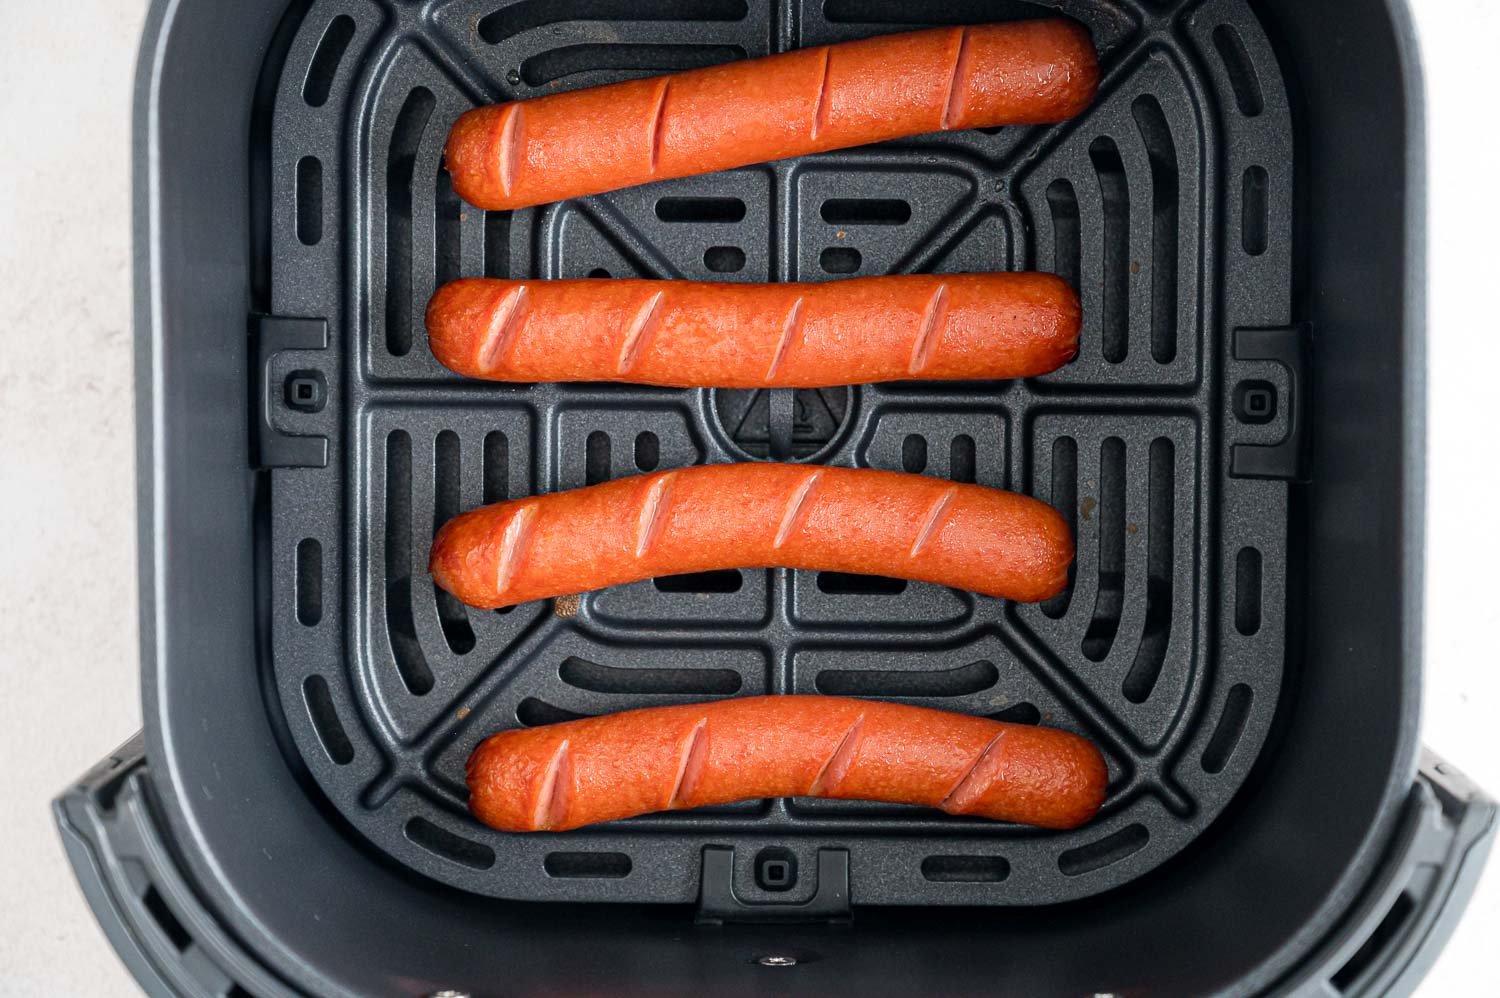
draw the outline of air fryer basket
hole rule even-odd
[[[775,901],[748,871],[761,849],[788,850],[811,872],[822,849],[845,849],[854,903],[1045,903],[1100,892],[1161,863],[1213,821],[1246,776],[1268,729],[1282,680],[1288,484],[1295,474],[1303,331],[1291,325],[1291,122],[1274,54],[1243,0],[1214,0],[1183,21],[1142,17],[1114,4],[1068,4],[1101,45],[1104,79],[1096,106],[1064,125],[940,135],[663,183],[516,212],[479,212],[458,200],[440,158],[449,123],[471,105],[918,26],[1046,13],[1033,4],[912,5],[905,0],[772,4],[719,0],[660,6],[647,21],[618,4],[463,1],[391,11],[354,0],[316,0],[296,27],[280,72],[267,146],[271,323],[316,316],[327,347],[278,340],[263,381],[271,443],[327,441],[305,459],[271,452],[271,663],[297,753],[343,818],[406,866],[458,887],[506,898],[694,901],[706,845],[734,847],[743,898]],[[445,371],[427,351],[422,311],[436,285],[458,276],[817,280],[853,274],[1034,268],[1059,272],[1081,289],[1086,320],[1079,359],[1031,383],[866,385],[819,391],[679,391],[621,386],[472,384]],[[811,572],[743,571],[664,579],[496,613],[468,610],[434,587],[425,570],[432,533],[451,515],[480,503],[693,463],[770,457],[918,471],[1048,496],[1074,524],[1080,548],[1071,592],[1045,606],[1022,606],[929,585]],[[489,831],[466,814],[463,763],[479,739],[500,728],[715,696],[815,692],[876,696],[1073,729],[1099,741],[1110,761],[1111,793],[1101,818],[1073,833],[1046,833],[887,805],[815,800],[765,801],[643,818],[574,833],[518,836]],[[308,414],[283,386],[310,377],[326,380],[327,406]],[[1264,460],[1279,440],[1290,460]]]
[[[889,1],[297,0],[283,10],[180,0],[155,5],[140,63],[136,145],[144,732],[57,802],[58,819],[83,888],[124,959],[151,990],[191,993],[686,993],[1251,992],[1299,987],[1355,993],[1409,985],[1423,971],[1467,897],[1493,830],[1494,805],[1436,759],[1416,773],[1422,406],[1420,97],[1403,16],[1367,3],[1059,1],[913,5]],[[915,26],[1036,15],[1052,7],[1088,23],[1107,72],[1098,106],[1073,125],[920,138],[502,215],[454,200],[438,156],[447,122],[472,103]],[[1057,375],[1018,384],[859,386],[848,391],[739,393],[466,384],[435,366],[423,343],[420,310],[436,281],[460,274],[663,276],[788,281],[848,273],[1035,267],[1078,281],[1088,317],[1083,357]],[[1073,517],[1081,553],[1069,596],[1037,608],[887,580],[757,571],[651,582],[492,615],[436,595],[422,568],[434,526],[477,502],[700,461],[771,458],[904,468],[1034,492]],[[898,808],[797,800],[639,819],[564,836],[499,836],[465,816],[459,763],[488,730],[585,713],[724,695],[820,691],[879,696],[1068,727],[1100,740],[1111,763],[1111,799],[1098,823],[1054,836]],[[796,860],[793,889],[767,891],[763,858]]]

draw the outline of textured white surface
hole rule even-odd
[[[0,312],[6,329],[0,348],[0,523],[7,529],[0,558],[0,761],[0,795],[14,817],[0,831],[0,993],[23,995],[126,995],[136,990],[100,934],[74,884],[47,815],[47,800],[139,726],[136,643],[129,244],[129,117],[133,64],[145,0],[68,0],[62,4],[7,1],[0,3],[0,120],[15,143],[0,161]],[[1489,177],[1500,157],[1493,82],[1500,9],[1485,0],[1415,0],[1427,70],[1430,137],[1430,499],[1425,740],[1493,792],[1500,792],[1500,682],[1494,638],[1500,633],[1500,536],[1489,501],[1500,494],[1500,449],[1494,437],[1493,399],[1500,396],[1500,349],[1494,291],[1500,272],[1500,211]],[[1461,927],[1421,991],[1425,995],[1500,994],[1500,963],[1491,947],[1500,933],[1500,863],[1497,856]]]
[[[0,412],[0,605],[0,793],[9,814],[0,837],[0,993],[22,995],[122,995],[139,993],[99,931],[70,874],[48,812],[49,799],[140,727],[135,577],[134,460],[130,279],[130,106],[135,55],[145,0],[69,0],[63,3],[27,3],[0,1],[0,122],[10,139],[0,163]]]

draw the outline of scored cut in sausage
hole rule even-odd
[[[1076,355],[1081,318],[1078,295],[1061,278],[1040,272],[867,277],[820,283],[743,284],[621,279],[523,281],[471,278],[445,284],[431,299],[425,320],[434,357],[457,373],[501,382],[615,381],[676,387],[819,387],[908,379],[945,380],[1035,377],[1055,370]]]
[[[917,31],[807,49],[701,69],[478,108],[461,115],[450,132],[444,156],[457,194],[485,210],[514,209],[646,183],[936,131],[1061,121],[1078,113],[1092,101],[1099,79],[1097,57],[1087,30],[1072,21],[1049,19]]]
[[[1096,746],[1070,732],[886,702],[805,695],[737,698],[702,704],[648,708],[491,735],[475,749],[466,766],[471,810],[482,822],[504,831],[559,831],[641,814],[760,798],[798,796],[895,802],[938,808],[950,814],[976,816],[1055,829],[1075,828],[1095,816],[1106,794],[1107,768]]]
[[[487,609],[667,575],[740,568],[782,567],[889,576],[941,584],[1020,601],[1045,600],[1063,591],[1074,545],[1062,515],[1036,499],[991,488],[890,471],[755,462],[698,466],[620,479],[580,489],[499,503],[460,514],[442,527],[433,543],[429,568],[437,584],[467,604]]]

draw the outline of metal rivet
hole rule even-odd
[[[797,958],[785,955],[767,955],[757,958],[756,962],[762,966],[773,967],[788,967],[797,965]]]
[[[429,998],[472,998],[468,992],[454,989],[444,989],[430,994]]]

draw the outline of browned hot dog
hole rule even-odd
[[[705,465],[617,480],[577,490],[500,503],[461,514],[442,527],[432,546],[430,570],[437,584],[471,606],[491,608],[666,575],[748,567],[784,567],[903,577],[1021,601],[1046,600],[1063,590],[1074,544],[1062,516],[1041,501],[996,489],[889,471],[763,463]]]
[[[1076,354],[1080,322],[1079,298],[1061,278],[1039,272],[872,277],[813,284],[743,284],[640,280],[518,281],[469,278],[448,283],[431,299],[426,320],[431,349],[440,362],[462,375],[501,381],[618,381],[680,387],[816,387],[905,379],[949,380],[1030,377],[1053,371]]]
[[[814,48],[686,72],[478,108],[459,117],[448,138],[445,157],[457,193],[482,209],[513,209],[640,184],[941,130],[1052,122],[1072,117],[1092,101],[1099,79],[1097,57],[1086,29],[1070,21],[1051,19],[924,30]]]
[[[466,766],[471,810],[484,823],[505,831],[557,831],[646,813],[778,796],[802,796],[896,802],[1054,829],[1076,828],[1094,816],[1106,795],[1107,769],[1095,745],[1069,732],[885,702],[801,695],[740,698],[710,703],[643,709],[492,735],[475,750]]]

